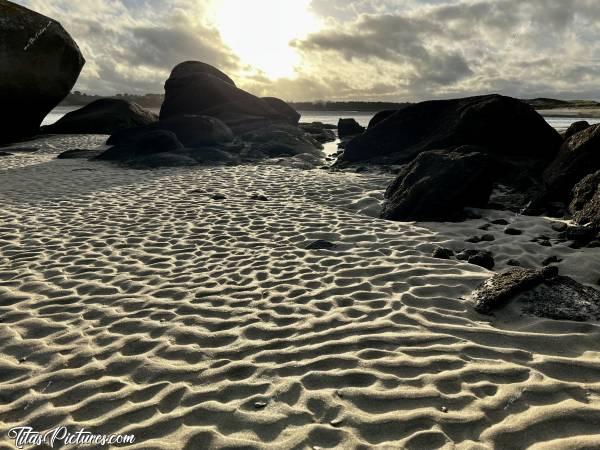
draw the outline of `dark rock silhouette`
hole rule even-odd
[[[340,118],[338,122],[338,135],[340,139],[341,139],[360,134],[364,132],[365,128],[358,124],[355,119],[351,118]]]
[[[562,141],[560,135],[530,106],[513,98],[497,95],[484,96],[447,100],[429,101],[411,105],[399,110],[365,132],[348,142],[341,160],[348,162],[369,161],[379,163],[405,163],[412,160],[421,152],[449,148],[467,144],[480,146],[489,152],[504,156],[529,157],[549,161],[554,158]]]
[[[568,128],[564,134],[564,138],[565,140],[569,138],[577,133],[586,129],[590,127],[591,125],[586,121],[579,121],[572,123]]]
[[[590,226],[600,230],[600,170],[585,177],[577,184],[573,190],[573,197],[568,209],[572,215],[576,224]]]
[[[383,110],[378,112],[373,116],[369,122],[367,129],[370,129],[381,122],[394,114],[399,110],[395,109],[390,109],[388,110]]]
[[[152,112],[143,108],[135,103],[119,99],[99,99],[77,110],[68,113],[60,119],[54,124],[43,128],[43,132],[51,134],[110,134],[125,129],[141,126],[148,125],[158,121],[158,116]]]
[[[464,147],[454,152],[432,151],[422,153],[412,162],[403,168],[396,179],[387,189],[385,196],[387,200],[381,215],[385,219],[404,221],[428,221],[460,220],[464,218],[464,207],[481,207],[486,205],[492,189],[492,180],[490,176],[490,158],[479,151],[478,147]]]
[[[283,101],[271,97],[266,101],[236,87],[232,80],[217,69],[204,63],[194,62],[185,62],[175,67],[165,85],[165,98],[160,113],[160,119],[162,120],[185,114],[198,115],[204,115],[218,118],[224,122],[236,132],[260,127],[271,121],[297,124],[292,108]]]
[[[470,249],[466,249],[458,253],[456,256],[456,259],[466,261],[471,264],[486,268],[486,269],[491,270],[495,267],[495,263],[493,255],[490,251]]]
[[[266,102],[270,107],[279,113],[286,118],[288,122],[294,125],[297,125],[300,119],[301,115],[293,108],[289,104],[282,100],[274,97],[263,97],[262,100]]]
[[[38,133],[40,125],[46,115],[68,94],[75,83],[85,62],[76,43],[58,22],[21,6],[5,0],[0,0],[0,96],[2,103],[0,110],[0,122],[2,126],[1,142],[8,142]]]

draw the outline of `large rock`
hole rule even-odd
[[[459,220],[463,218],[464,207],[485,207],[491,193],[493,184],[490,174],[490,158],[479,151],[479,147],[463,147],[453,152],[439,151],[422,152],[413,162],[404,167],[396,179],[388,188],[385,195],[387,199],[381,215],[384,219],[403,221],[434,221]]]
[[[68,94],[75,83],[85,62],[77,45],[59,23],[52,19],[5,0],[0,0],[0,97],[2,104],[0,111],[0,123],[2,127],[0,141],[6,142],[37,133],[44,117]]]
[[[132,134],[126,139],[121,140],[118,144],[100,154],[96,159],[111,161],[120,161],[125,162],[145,157],[152,154],[172,152],[176,152],[185,148],[174,133],[164,130],[146,130],[144,133]]]
[[[467,144],[481,146],[490,152],[504,156],[531,157],[547,161],[552,160],[556,154],[562,140],[559,134],[530,106],[513,98],[497,95],[488,95],[461,99],[429,101],[407,106],[387,118],[352,140],[347,145],[341,160],[349,162],[368,161],[383,163],[403,163],[413,160],[420,152],[448,148]]]
[[[187,114],[212,116],[218,118],[227,124],[233,129],[249,120],[257,123],[257,126],[262,126],[265,120],[272,121],[291,122],[290,108],[283,111],[282,102],[266,101],[238,88],[234,84],[223,77],[221,72],[214,68],[210,70],[206,67],[212,67],[205,64],[198,66],[191,62],[187,62],[183,68],[179,66],[174,68],[171,75],[165,84],[165,98],[160,113],[161,120]]]
[[[569,277],[559,276],[557,268],[550,266],[538,271],[530,269],[515,268],[503,273],[497,274],[487,281],[472,294],[476,310],[481,313],[488,314],[503,307],[508,303],[514,302],[518,306],[522,313],[535,316],[560,320],[569,320],[580,321],[600,319],[600,292],[590,287],[582,285]]]
[[[583,225],[590,226],[594,228],[600,229],[600,170],[585,177],[577,184],[573,190],[573,197],[569,207],[569,211],[573,216],[574,221],[579,225]]]
[[[358,124],[355,119],[351,118],[340,118],[338,122],[338,126],[337,127],[338,131],[338,135],[340,139],[347,138],[351,136],[359,135],[365,131],[365,128]]]
[[[544,172],[544,181],[546,185],[548,199],[567,201],[571,194],[573,187],[586,176],[600,170],[600,123],[589,127],[575,134],[565,141],[561,147],[558,156]]]
[[[398,111],[397,109],[390,109],[388,110],[383,110],[376,113],[370,120],[367,129],[371,129],[381,122],[385,120],[390,117]]]
[[[120,99],[99,99],[79,109],[66,114],[54,124],[43,128],[45,132],[51,134],[111,134],[117,131],[130,128],[148,125],[158,121],[158,116],[152,112],[143,108],[135,103]]]
[[[269,106],[286,118],[290,124],[297,125],[300,119],[301,115],[293,108],[289,104],[282,100],[274,97],[263,97],[262,100],[266,102]]]
[[[235,82],[227,75],[218,69],[208,64],[197,61],[187,61],[181,63],[174,67],[170,75],[170,79],[181,78],[196,74],[208,74],[216,77],[234,86],[235,86]]]

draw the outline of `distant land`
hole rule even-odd
[[[313,102],[289,102],[291,106],[300,111],[355,111],[374,112],[389,109],[400,109],[412,103],[378,102],[346,101],[315,101]],[[118,98],[134,102],[145,108],[160,108],[164,98],[163,94],[149,94],[139,95],[126,93],[110,96],[90,95],[76,91],[71,93],[61,102],[59,106],[83,106],[99,99],[106,98]],[[552,110],[571,109],[600,110],[600,102],[589,100],[562,100],[547,98],[536,98],[532,99],[521,99],[538,110]]]

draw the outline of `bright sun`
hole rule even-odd
[[[316,19],[309,9],[310,0],[216,0],[215,7],[215,21],[223,40],[239,57],[243,62],[263,72],[268,77],[272,79],[294,76],[296,67],[300,61],[299,53],[289,44],[292,40],[305,37],[309,33],[318,29],[318,24]]]

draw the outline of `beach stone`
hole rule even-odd
[[[467,249],[457,254],[456,257],[459,260],[467,261],[468,263],[480,266],[490,270],[494,269],[495,263],[492,253],[489,251],[473,250]]]
[[[571,197],[572,191],[576,184],[582,180],[583,178],[600,170],[600,135],[600,124],[596,124],[572,136],[563,143],[556,158],[543,173],[543,178],[547,189],[546,198],[552,200],[557,200],[568,201]]]
[[[520,268],[514,268],[495,275],[491,278],[483,283],[473,294],[473,298],[475,302],[475,310],[483,314],[489,314],[494,310],[499,309],[518,294],[537,285],[544,279],[548,277],[553,277],[558,275],[558,269],[555,267],[549,267],[541,270],[536,270]]]
[[[559,257],[555,255],[554,255],[547,258],[542,262],[542,266],[548,266],[552,264],[559,263],[563,260]]]
[[[499,95],[482,96],[457,99],[428,101],[406,106],[367,131],[348,142],[342,160],[347,162],[370,161],[384,163],[405,163],[411,161],[419,154],[426,151],[456,147],[462,145],[475,145],[483,147],[487,151],[497,155],[534,158],[545,161],[551,161],[555,156],[562,141],[560,135],[530,106],[516,99]]]
[[[437,247],[436,247],[432,253],[432,257],[440,259],[449,259],[454,256],[454,254],[453,250],[447,248]]]
[[[323,240],[317,240],[312,242],[305,246],[305,249],[310,250],[321,250],[323,249],[328,250],[332,249],[336,247],[336,244]]]
[[[12,156],[13,154],[11,153],[0,151],[0,157],[8,156]]]
[[[250,197],[252,200],[261,201],[269,201],[269,198],[263,195],[259,194],[254,194]]]
[[[315,140],[320,143],[332,142],[336,140],[336,136],[334,131],[330,127],[320,122],[313,122],[311,123],[300,123],[299,128],[306,133],[307,133]]]
[[[460,152],[447,153],[442,151],[423,152],[412,162],[404,167],[402,171],[386,190],[385,197],[387,201],[382,209],[381,217],[389,220],[404,221],[431,221],[460,220],[464,218],[464,207],[485,207],[492,189],[492,181],[488,175],[490,162],[486,155],[476,151],[477,148],[465,148]]]
[[[504,232],[505,234],[510,235],[517,236],[515,235],[520,235],[523,233],[522,230],[517,229],[509,227],[504,230]]]
[[[117,131],[151,124],[158,121],[158,116],[154,113],[141,107],[136,103],[120,99],[99,99],[79,109],[68,113],[52,125],[43,128],[44,132],[50,134],[111,134]]]
[[[480,237],[480,241],[485,242],[490,242],[495,240],[495,239],[494,235],[490,234],[485,234]]]
[[[569,206],[569,212],[572,214],[574,222],[579,225],[592,227],[600,230],[600,170],[583,178],[573,189],[572,200]]]
[[[10,142],[19,138],[37,134],[44,118],[71,90],[79,75],[85,61],[76,43],[60,24],[56,21],[17,4],[4,0],[0,2],[0,94],[3,103],[0,109],[0,123],[2,127],[0,142]]]
[[[600,319],[600,291],[583,285],[568,277],[558,275],[558,269],[552,265],[539,271],[524,269],[512,269],[512,271],[520,270],[522,272],[509,274],[502,278],[500,274],[495,276],[474,293],[476,304],[475,308],[480,312],[487,314],[503,306],[508,302],[517,302],[522,313],[538,317],[560,320],[585,321]]]
[[[565,140],[576,134],[581,131],[585,130],[591,126],[588,121],[578,121],[571,124],[566,131],[564,135]]]
[[[498,225],[509,225],[509,222],[507,220],[503,219],[498,219],[490,222],[491,224]]]
[[[223,194],[214,194],[211,198],[214,200],[225,200],[227,197]]]
[[[57,155],[57,159],[90,159],[94,158],[98,156],[104,152],[104,150],[82,149],[71,149],[73,150],[68,150]]]
[[[357,123],[355,119],[351,118],[340,118],[338,122],[338,126],[337,127],[338,131],[338,135],[340,139],[345,138],[363,133],[366,129]]]

